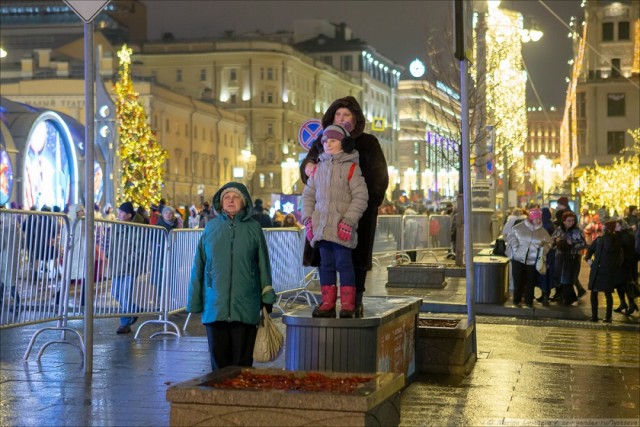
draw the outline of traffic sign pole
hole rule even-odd
[[[93,20],[111,0],[94,0],[90,1],[84,0],[65,0],[66,4],[84,21],[84,69],[85,91],[85,195],[84,199],[85,209],[85,262],[86,268],[83,286],[85,290],[84,331],[85,350],[83,367],[85,376],[91,376],[93,369],[93,326],[94,262],[95,249],[94,230],[94,166],[95,90],[95,72],[94,33]]]

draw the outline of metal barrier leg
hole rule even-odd
[[[183,328],[183,332],[187,330],[188,324],[190,320],[192,313],[189,313],[186,320],[184,325]]]
[[[27,361],[29,357],[30,353],[39,334],[45,331],[51,330],[65,332],[67,331],[72,332],[77,336],[80,342],[79,345],[65,339],[49,341],[44,344],[39,351],[37,356],[37,360],[39,361],[45,349],[50,345],[56,343],[68,344],[74,346],[80,350],[82,359],[84,359],[85,350],[85,346],[84,341],[82,336],[79,332],[74,329],[66,327],[48,327],[42,328],[35,332],[33,336],[30,341],[26,351],[23,357],[23,361]]]
[[[159,324],[163,325],[163,330],[159,332],[156,332],[150,335],[150,338],[153,338],[158,335],[173,335],[181,338],[181,334],[178,326],[172,321],[168,320],[168,316],[166,312],[159,315],[157,319],[148,320],[144,322],[138,327],[134,336],[134,339],[137,339],[140,332],[146,324]],[[168,330],[168,326],[172,326],[175,332]]]

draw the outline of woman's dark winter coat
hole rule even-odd
[[[354,97],[348,96],[336,100],[327,110],[322,119],[323,128],[333,124],[336,111],[340,108],[349,108],[356,120],[351,136],[355,142],[355,148],[359,153],[359,164],[366,183],[369,195],[368,206],[357,225],[358,245],[352,252],[354,268],[369,271],[372,267],[372,255],[378,211],[378,207],[383,203],[388,184],[388,173],[387,164],[380,144],[375,136],[363,132],[367,121],[358,103]],[[319,154],[322,150],[321,136],[313,144],[300,167],[300,175],[306,185],[307,178],[304,167],[310,162],[317,163]],[[305,244],[303,264],[315,266],[319,266],[319,254],[310,247],[308,241]]]
[[[582,232],[576,223],[571,228],[566,229],[563,222],[555,231],[552,236],[553,246],[556,250],[554,262],[554,279],[555,283],[560,284],[572,285],[576,282],[579,271],[581,260],[580,251],[586,247],[586,241]],[[570,239],[571,244],[567,243]]]
[[[634,269],[637,269],[637,258],[634,247],[635,243],[634,237],[628,229],[626,229],[619,232],[621,246],[623,251],[623,262],[621,267],[622,271],[622,281],[617,284],[620,285],[626,285],[630,282],[637,280],[637,272],[636,275]]]
[[[604,235],[596,239],[589,248],[585,256],[586,261],[593,259],[590,271],[588,289],[592,291],[605,292],[612,292],[617,284],[624,279],[621,267],[623,256],[619,237],[616,233],[605,232]]]

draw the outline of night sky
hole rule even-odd
[[[282,30],[293,30],[293,19],[322,18],[334,23],[345,23],[353,30],[353,37],[360,38],[377,49],[380,53],[406,68],[403,78],[408,77],[408,65],[416,57],[428,63],[427,38],[434,34],[443,34],[446,27],[451,27],[452,0],[384,1],[192,1],[143,1],[147,6],[149,39],[158,40],[163,33],[170,32],[178,39],[197,38],[218,38],[228,29],[240,33],[259,30],[266,34]],[[547,107],[554,105],[563,109],[567,84],[564,78],[570,74],[570,68],[567,62],[572,56],[571,42],[567,35],[569,30],[542,5],[542,0],[502,0],[502,6],[521,12],[525,17],[532,17],[538,22],[545,34],[539,42],[525,45],[523,50],[524,60],[543,103]],[[571,16],[578,16],[582,19],[581,0],[544,0],[545,4],[550,8],[568,25]],[[538,105],[529,86],[528,105]]]

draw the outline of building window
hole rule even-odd
[[[618,22],[618,40],[630,40],[630,24],[628,21]]]
[[[189,175],[189,158],[187,157],[185,157],[184,161],[184,165],[185,175]]]
[[[274,144],[269,144],[267,147],[266,156],[266,160],[269,162],[275,162],[276,157],[275,156],[275,148]]]
[[[273,69],[271,68],[267,68],[267,80],[274,80],[273,71]]]
[[[261,92],[261,103],[264,104],[265,100],[265,96],[264,92]]]
[[[205,69],[201,69],[200,72],[200,81],[206,81],[207,79],[207,70]]]
[[[273,123],[267,123],[267,135],[272,136],[273,134]]]
[[[270,91],[267,95],[267,103],[269,104],[273,104],[273,95]]]
[[[620,154],[625,145],[625,131],[611,131],[607,133],[607,154],[612,155],[616,154]]]
[[[168,132],[170,131],[170,121],[171,120],[167,119],[165,121],[165,131]]]
[[[625,117],[625,93],[609,93],[607,96],[607,112],[609,117]]]
[[[237,100],[237,95],[234,93],[230,95],[229,103],[230,102],[232,104],[236,104]]]
[[[414,155],[416,155],[420,154],[420,143],[418,142],[414,142]]]
[[[259,174],[259,180],[258,178],[259,183],[259,187],[261,188],[265,188],[265,175],[262,173]]]
[[[177,69],[176,72],[176,82],[182,82],[182,71],[181,69]]]
[[[345,71],[351,71],[353,68],[353,60],[352,56],[348,55],[345,55],[341,57],[341,69]]]
[[[611,61],[612,67],[611,72],[611,76],[612,78],[619,77],[621,76],[621,72],[620,68],[621,66],[621,62],[619,58],[613,58]]]
[[[602,24],[602,41],[613,41],[614,39],[614,23],[612,22],[606,22]]]
[[[235,68],[231,69],[230,70],[230,78],[229,76],[230,81],[236,81],[237,79],[237,72]]]
[[[587,118],[586,117],[586,94],[583,92],[579,92],[576,96],[576,103],[577,117],[583,119]]]

